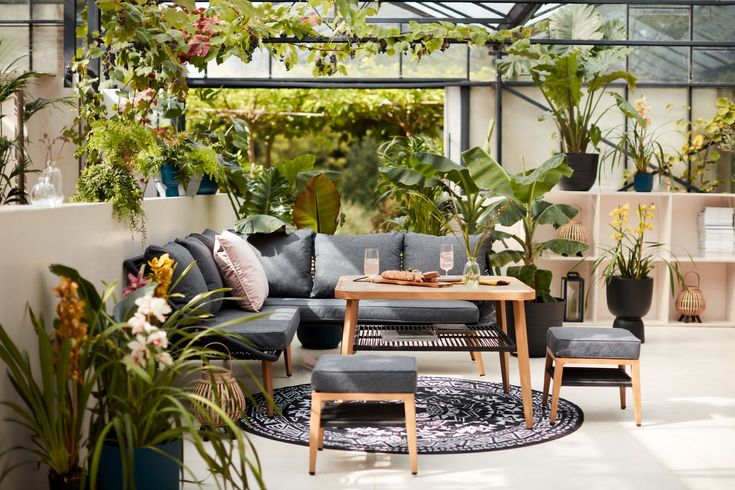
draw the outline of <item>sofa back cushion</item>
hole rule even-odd
[[[196,262],[204,278],[208,290],[212,291],[223,288],[223,282],[218,268],[213,255],[213,250],[208,249],[206,245],[192,235],[182,239],[176,239],[175,243],[181,245],[188,250]],[[220,311],[222,304],[223,292],[218,292],[209,296],[208,301],[212,301],[211,305],[212,313],[216,314]]]
[[[334,289],[341,275],[359,275],[363,274],[364,252],[366,248],[375,248],[379,249],[380,271],[400,269],[404,234],[400,232],[391,232],[378,234],[343,236],[336,236],[317,233],[315,239],[315,271],[314,282],[311,297],[334,297]]]
[[[176,293],[183,295],[182,297],[174,297],[170,298],[170,303],[174,309],[180,309],[184,306],[196,296],[208,291],[207,284],[199,267],[190,252],[183,246],[174,242],[170,242],[163,246],[152,245],[147,248],[144,255],[146,264],[153,258],[157,258],[164,254],[168,253],[170,258],[174,261],[176,266],[174,270],[171,285],[179,281],[175,288],[169,290],[169,294]],[[213,304],[206,304],[201,306],[201,309],[208,312],[213,312]],[[182,279],[183,271],[193,262],[195,264]]]
[[[404,250],[403,266],[405,270],[416,269],[423,271],[438,271],[442,272],[439,266],[439,257],[441,245],[445,243],[453,245],[454,259],[454,266],[448,274],[458,275],[462,274],[467,258],[463,239],[454,235],[444,236],[433,236],[419,233],[407,232],[404,238]],[[487,256],[491,243],[491,239],[486,239],[481,246],[476,259],[482,272],[486,273],[488,269]],[[481,236],[473,235],[470,240],[473,249]]]
[[[258,257],[267,277],[270,297],[285,297],[308,298],[312,290],[313,284],[311,273],[312,257],[314,253],[314,232],[310,229],[303,229],[287,234],[281,231],[268,234],[253,234],[248,236],[247,240],[257,251]]]
[[[197,239],[203,243],[207,247],[212,254],[214,249],[214,244],[216,233],[212,232],[212,231],[208,229],[201,233],[191,233],[189,236]]]
[[[249,311],[259,311],[269,293],[268,280],[254,248],[242,237],[229,231],[224,231],[221,235],[216,235],[214,250],[214,257],[226,285],[232,289],[232,294],[240,299],[235,302],[242,308]]]

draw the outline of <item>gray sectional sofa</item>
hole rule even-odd
[[[272,394],[272,364],[284,353],[287,374],[291,375],[290,345],[297,331],[304,348],[334,348],[339,343],[346,302],[334,298],[334,288],[341,275],[362,274],[363,256],[365,248],[378,248],[380,257],[380,270],[401,269],[438,270],[440,244],[454,242],[455,265],[449,274],[461,274],[466,258],[462,247],[455,237],[437,237],[413,233],[394,232],[355,236],[338,236],[318,234],[308,229],[289,233],[258,234],[244,237],[255,249],[268,278],[269,296],[260,312],[269,315],[221,328],[235,335],[231,338],[224,339],[237,358],[262,360],[263,366],[263,387]],[[200,234],[195,233],[162,246],[150,246],[144,255],[124,262],[128,272],[136,272],[144,261],[168,252],[177,264],[174,279],[192,262],[197,262],[175,291],[184,295],[174,307],[180,306],[199,293],[220,288],[223,284],[212,255],[215,233],[209,229]],[[359,321],[370,323],[475,323],[494,313],[469,301],[395,301],[367,300],[360,303]],[[251,317],[257,313],[243,311],[228,301],[215,301],[205,307],[212,316],[209,325],[217,327],[236,319]],[[482,268],[487,269],[487,247],[486,243],[478,260]],[[241,336],[245,342],[236,341]]]

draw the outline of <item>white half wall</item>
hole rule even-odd
[[[131,235],[126,223],[115,221],[110,203],[91,203],[65,204],[57,208],[36,208],[29,206],[0,206],[0,229],[5,231],[0,245],[0,322],[20,347],[29,351],[30,357],[34,359],[37,346],[28,313],[28,305],[38,314],[43,314],[49,325],[54,317],[56,301],[50,289],[58,284],[57,278],[47,270],[50,263],[60,263],[76,268],[86,278],[101,288],[101,281],[118,282],[118,297],[123,277],[122,264],[124,259],[141,254],[147,244],[162,244],[179,237],[208,228],[219,230],[231,227],[236,219],[225,194],[211,196],[145,199],[144,206],[147,218],[147,242],[139,235]],[[38,472],[32,464],[16,471],[2,484],[2,488],[45,488],[46,468]],[[16,445],[29,443],[27,435],[11,424],[3,421],[0,442],[0,451]],[[2,365],[0,369],[0,399],[18,401]],[[4,407],[0,407],[0,420],[6,420],[9,414]],[[5,467],[12,458],[0,463],[0,468]]]

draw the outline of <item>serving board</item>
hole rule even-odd
[[[388,279],[380,277],[381,278],[376,278],[373,282],[376,284],[391,284],[422,287],[441,288],[452,286],[452,283],[424,282],[405,281],[399,280]],[[363,282],[370,282],[365,278],[360,278],[355,281]]]

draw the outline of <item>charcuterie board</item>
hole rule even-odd
[[[425,287],[436,288],[441,288],[448,287],[453,285],[452,283],[428,282],[420,281],[407,281],[387,279],[380,277],[372,281],[376,284],[391,284],[411,286]],[[368,277],[362,277],[354,280],[357,282],[369,282]]]

